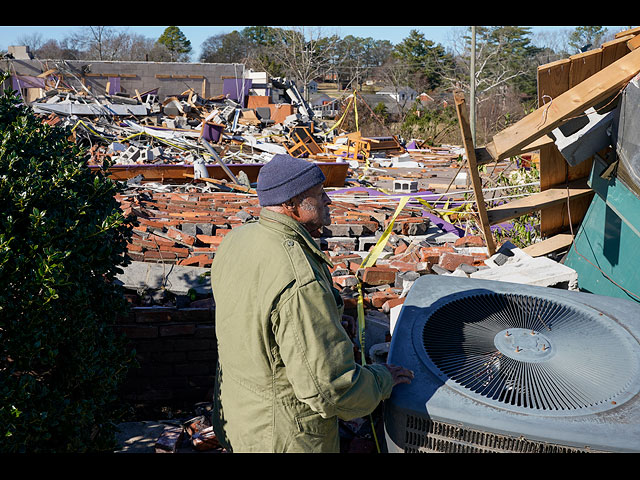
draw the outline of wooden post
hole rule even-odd
[[[495,242],[491,232],[489,221],[482,191],[482,183],[479,174],[474,145],[467,113],[463,92],[456,92],[454,95],[457,113],[467,158],[468,169],[470,174],[482,230],[490,257],[495,253]]]

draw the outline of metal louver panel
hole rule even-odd
[[[452,387],[492,405],[521,411],[536,412],[600,411],[615,407],[620,401],[618,397],[628,389],[637,376],[640,363],[637,351],[637,342],[620,326],[610,321],[603,321],[601,313],[535,296],[506,293],[494,293],[465,296],[444,304],[431,313],[424,326],[423,333],[424,348],[435,369],[449,379]]]
[[[543,442],[533,441],[520,437],[514,437],[465,428],[428,419],[407,415],[406,435],[404,453],[543,453],[583,453],[596,451],[586,448],[577,448]]]

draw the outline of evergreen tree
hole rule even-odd
[[[411,30],[408,36],[402,42],[395,46],[393,56],[405,65],[408,76],[418,73],[428,85],[428,88],[433,89],[439,86],[441,82],[443,69],[451,60],[450,56],[446,53],[444,47],[431,41],[426,39],[424,35],[416,30]],[[417,85],[411,85],[420,89],[421,87]]]
[[[70,128],[51,127],[36,117],[14,92],[7,91],[0,98],[0,267],[2,286],[0,293],[0,452],[57,453],[112,452],[115,447],[116,424],[124,413],[118,393],[131,361],[123,336],[114,329],[116,317],[127,312],[127,303],[115,277],[130,260],[126,255],[127,242],[131,239],[132,217],[125,218],[115,197],[123,186],[109,179],[103,171],[93,172],[88,168],[86,151],[70,140]]]
[[[603,26],[579,26],[569,35],[569,45],[579,51],[587,50],[596,48],[600,46],[605,35],[606,35],[607,31]]]
[[[484,52],[483,58],[478,59],[486,65],[482,74],[485,78],[495,78],[487,84],[494,84],[497,79],[510,79],[507,83],[511,85],[528,97],[536,96],[537,84],[535,58],[541,50],[530,42],[531,27],[509,26],[501,26],[483,27],[476,27],[478,45],[484,44],[482,48],[477,49]],[[489,57],[490,61],[483,62]]]
[[[165,29],[162,35],[158,38],[157,42],[165,46],[171,54],[171,61],[183,61],[188,59],[188,57],[192,50],[191,43],[177,26],[170,26]]]

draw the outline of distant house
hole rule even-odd
[[[308,83],[307,88],[309,94],[314,94],[318,92],[318,83],[314,80],[312,80]]]
[[[315,115],[321,118],[333,118],[338,114],[340,106],[338,102],[333,98],[323,93],[310,94],[309,103]]]
[[[386,87],[375,93],[378,95],[386,95],[391,97],[399,104],[403,106],[407,106],[414,102],[418,96],[418,92],[413,89],[409,87],[392,87]]]

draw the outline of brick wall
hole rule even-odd
[[[196,403],[211,401],[211,392],[215,376],[217,356],[213,308],[133,307],[129,316],[118,320],[116,328],[128,337],[131,348],[135,349],[139,367],[131,369],[121,392],[123,400],[139,406],[192,406]]]

